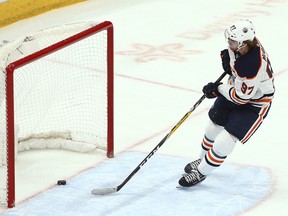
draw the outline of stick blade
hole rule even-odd
[[[106,195],[114,193],[115,193],[119,190],[116,188],[106,188],[104,189],[93,189],[91,193],[94,195]]]

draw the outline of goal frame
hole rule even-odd
[[[14,130],[15,126],[14,121],[14,77],[13,79],[14,70],[58,50],[65,48],[65,47],[84,39],[92,35],[100,32],[106,30],[107,32],[107,80],[108,84],[107,91],[107,118],[107,151],[106,155],[109,159],[114,157],[114,30],[112,22],[108,21],[105,21],[59,42],[27,56],[9,64],[6,68],[6,95],[7,135],[7,171],[8,169],[7,176],[8,180],[7,193],[7,204],[8,208],[13,208],[15,205],[15,155]]]

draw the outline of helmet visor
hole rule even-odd
[[[230,30],[226,29],[224,32],[224,35],[227,42],[228,42],[228,38],[229,39],[233,40],[233,36],[235,40],[235,37],[231,34],[232,33],[228,31]]]
[[[233,36],[233,35],[229,33],[229,31],[227,28],[224,32],[225,39],[228,44],[230,49],[235,50],[237,50],[239,47],[239,42],[235,40],[234,41],[235,37],[234,38],[233,40]]]

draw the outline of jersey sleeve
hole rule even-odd
[[[236,104],[241,105],[249,103],[250,99],[254,96],[257,91],[259,83],[259,77],[257,76],[252,79],[248,79],[237,77],[236,77],[234,81],[234,85],[228,84],[223,84],[219,86],[218,85],[218,90],[221,95],[222,95],[228,100]]]

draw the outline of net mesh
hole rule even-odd
[[[60,49],[56,49],[50,54],[15,69],[13,74],[14,86],[14,118],[15,134],[18,140],[16,148],[20,151],[32,149],[55,148],[61,148],[74,151],[86,152],[98,149],[107,150],[107,31],[101,31]],[[7,182],[2,181],[7,178],[7,130],[6,93],[7,89],[6,78],[6,68],[11,63],[35,53],[45,48],[59,43],[98,24],[94,22],[88,22],[55,27],[39,31],[5,45],[1,47],[0,56],[0,117],[1,121],[0,128],[1,156],[1,204],[6,204]]]

